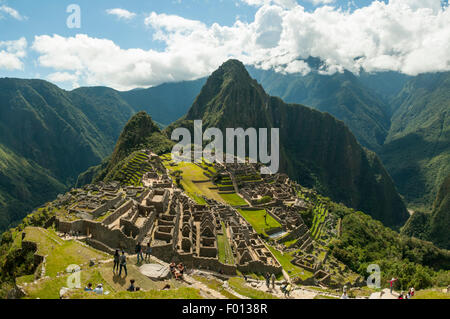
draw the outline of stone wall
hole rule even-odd
[[[109,225],[119,218],[120,217],[127,211],[132,208],[133,204],[133,200],[129,200],[121,206],[113,213],[109,216],[103,220],[103,224],[108,225]]]
[[[122,249],[126,252],[131,254],[134,253],[136,242],[133,238],[126,236],[121,230],[117,229],[111,230],[106,226],[102,224],[102,223],[84,220],[79,220],[71,222],[67,222],[61,221],[57,218],[56,223],[55,222],[57,231],[67,233],[72,232],[70,231],[78,232],[83,235],[89,236],[93,239],[98,241],[108,246],[113,249]]]

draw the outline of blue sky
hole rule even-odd
[[[417,4],[419,0],[395,0],[397,7],[378,5],[369,0],[314,0],[304,1],[286,0],[170,0],[166,1],[118,0],[83,0],[59,1],[0,0],[0,77],[40,78],[53,80],[60,86],[68,89],[81,85],[107,85],[120,89],[128,89],[138,86],[151,86],[167,81],[187,80],[206,75],[228,57],[235,57],[264,68],[273,68],[285,72],[308,72],[304,65],[299,64],[295,58],[316,55],[328,61],[331,70],[338,71],[343,68],[351,69],[353,65],[347,65],[361,52],[368,58],[364,63],[367,68],[395,69],[412,73],[418,71],[407,62],[419,53],[410,48],[394,48],[396,42],[389,40],[384,44],[378,45],[384,35],[379,29],[392,23],[409,24],[405,19],[413,19],[419,23],[435,19],[445,19],[449,8],[436,9],[437,0],[420,0],[427,5]],[[355,45],[367,36],[358,33],[358,23],[364,24],[364,13],[369,17],[375,12],[388,17],[385,23],[366,32],[374,40],[365,46],[380,45],[368,52],[360,48],[343,55],[341,51],[352,51],[351,42],[341,49],[338,39],[334,46],[327,47],[330,42],[324,29],[333,27],[332,22],[340,26],[336,38],[350,28],[355,30]],[[81,7],[81,28],[69,29],[65,23],[69,15],[65,9],[73,2]],[[101,71],[89,61],[91,55],[100,61],[109,60],[104,69],[111,67],[110,73]],[[412,9],[410,16],[398,18],[395,12],[401,9],[398,3],[409,5]],[[426,33],[420,37],[443,33],[437,23],[424,27]],[[107,12],[111,9],[127,10],[133,17],[126,19]],[[435,8],[420,15],[415,11],[423,7]],[[401,57],[391,56],[389,52],[403,51]],[[304,34],[298,40],[288,34]],[[359,13],[353,14],[357,8],[367,8]],[[441,55],[448,53],[448,47],[443,47]],[[327,2],[332,8],[321,11]],[[110,60],[108,54],[111,50],[115,52]],[[428,66],[424,71],[433,70],[433,66]],[[181,61],[184,55],[188,57],[185,62]],[[116,78],[112,74],[125,74]],[[313,44],[323,39],[323,44]],[[135,73],[130,72],[129,68],[136,69]],[[62,62],[67,57],[67,66]],[[199,49],[193,44],[197,40]],[[419,30],[407,30],[412,33]],[[362,25],[363,29],[371,26]]]

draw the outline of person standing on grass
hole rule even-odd
[[[150,261],[152,249],[150,243],[151,242],[147,243],[146,252],[145,259],[147,262]]]
[[[136,246],[135,251],[137,255],[137,262],[139,265],[139,260],[143,261],[144,260],[143,256],[141,243],[138,243]]]
[[[121,276],[122,270],[123,268],[125,272],[125,276],[127,276],[127,265],[125,253],[126,252],[122,251],[122,255],[120,257],[120,267],[119,276]]]
[[[391,295],[393,291],[393,286],[394,282],[398,280],[399,279],[393,278],[389,281],[390,285],[390,291]]]
[[[119,250],[116,250],[114,256],[114,261],[113,272],[115,275],[116,271],[119,271],[120,257]]]

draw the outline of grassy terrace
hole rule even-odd
[[[146,154],[139,152],[135,152],[129,157],[130,159],[122,168],[117,175],[118,179],[127,185],[134,186],[142,186],[140,182],[141,179],[144,174],[151,169],[151,165],[147,162],[148,158]]]
[[[313,238],[316,239],[320,238],[322,231],[323,224],[328,214],[328,212],[323,204],[320,204],[314,208],[314,216],[312,225],[311,229],[311,233]]]
[[[219,195],[217,191],[209,188],[213,188],[216,186],[203,174],[204,170],[195,164],[193,163],[188,163],[184,162],[173,165],[170,165],[170,161],[167,160],[163,161],[166,168],[172,173],[176,171],[182,171],[182,177],[181,184],[187,194],[192,198],[199,204],[205,204],[205,201],[200,197],[203,195],[209,198],[224,202],[223,200]],[[200,183],[194,183],[194,181],[205,181]]]
[[[229,279],[229,285],[233,290],[242,295],[252,299],[278,299],[278,298],[271,294],[260,290],[254,289],[246,285],[246,283],[244,279],[236,277]]]
[[[36,242],[38,248],[37,253],[44,256],[46,255],[46,275],[53,277],[59,272],[63,272],[70,265],[75,264],[80,265],[88,262],[94,258],[98,260],[105,259],[109,259],[108,255],[99,251],[95,250],[76,241],[64,241],[57,236],[53,231],[41,228],[31,227],[27,227],[25,230],[26,235],[24,241]]]
[[[264,215],[266,215],[266,210],[252,210],[238,209],[241,215],[251,224],[255,231],[259,234],[263,234],[267,236],[266,232],[272,229],[277,228],[282,226],[272,217],[267,213],[267,223],[266,225]]]
[[[290,275],[294,275],[299,277],[303,280],[305,280],[313,276],[314,274],[302,268],[292,264],[291,262],[293,253],[285,254],[282,253],[276,249],[270,246],[268,246],[270,250],[286,272]]]
[[[230,244],[229,240],[226,233],[226,229],[224,224],[222,221],[222,227],[223,235],[219,235],[217,236],[219,255],[219,261],[225,264],[231,264],[231,265],[235,264],[234,258]]]
[[[194,279],[201,282],[211,289],[218,291],[221,294],[226,298],[229,299],[240,299],[234,295],[223,288],[222,283],[215,279],[202,277],[203,276],[194,276]]]
[[[235,206],[248,205],[240,196],[235,193],[227,194],[220,194],[216,188],[217,186],[212,183],[204,173],[215,172],[214,168],[207,165],[204,160],[200,166],[194,163],[190,163],[184,162],[176,164],[171,161],[171,154],[166,154],[161,156],[164,166],[172,173],[178,171],[182,171],[182,177],[181,184],[187,194],[199,204],[206,204],[202,196],[216,200],[220,202]],[[200,183],[194,183],[194,181],[203,181]]]
[[[231,193],[229,194],[219,194],[225,202],[232,206],[241,206],[248,205],[248,203],[241,197],[235,193]]]

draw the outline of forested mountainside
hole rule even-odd
[[[376,155],[360,146],[351,132],[344,124],[331,116],[301,105],[287,104],[280,99],[267,95],[261,85],[251,78],[242,63],[236,60],[229,60],[211,75],[186,116],[166,129],[169,134],[176,126],[192,127],[193,120],[202,119],[204,127],[217,127],[223,130],[228,127],[280,128],[280,152],[281,170],[307,187],[313,187],[337,201],[341,201],[349,206],[363,211],[393,227],[402,225],[407,219],[408,213],[391,179]]]

